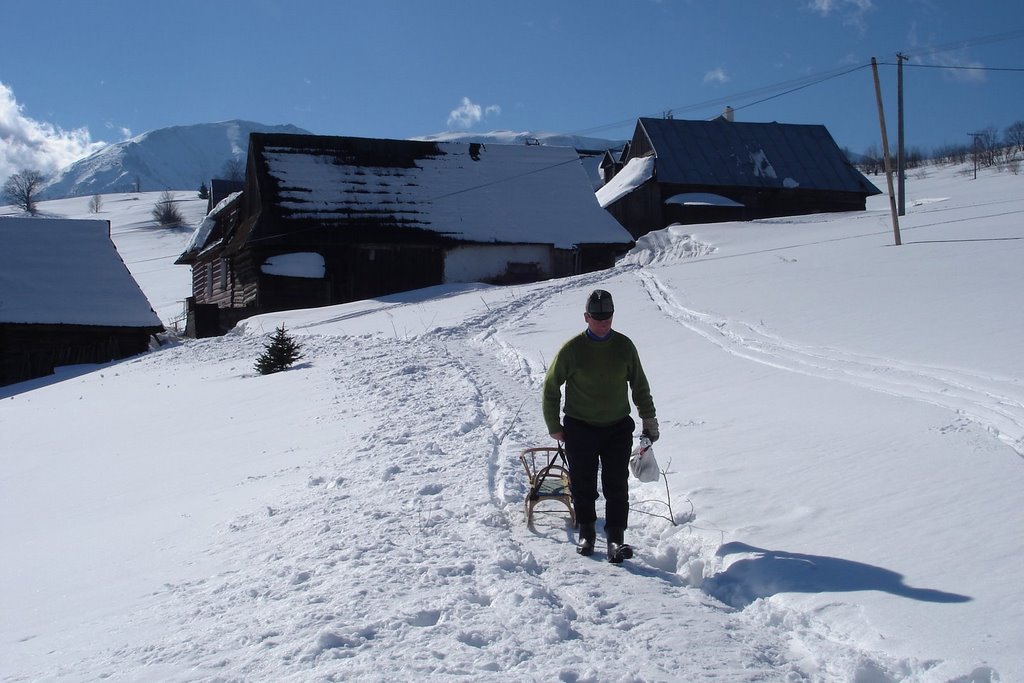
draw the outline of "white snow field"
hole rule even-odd
[[[868,211],[729,224],[676,226],[651,234],[612,270],[519,287],[449,286],[338,306],[268,315],[245,321],[224,338],[174,341],[144,356],[106,365],[63,368],[55,376],[0,388],[0,615],[0,672],[4,681],[313,681],[362,680],[1006,682],[1024,680],[1024,513],[1024,176],[931,168],[910,174],[902,246],[894,247],[887,197],[873,198]],[[651,381],[663,433],[655,448],[668,482],[630,484],[634,510],[627,536],[638,555],[621,566],[574,554],[572,527],[554,506],[529,529],[522,518],[526,480],[517,456],[525,447],[552,445],[540,417],[540,386],[546,366],[563,340],[582,330],[585,296],[599,286],[616,300],[615,328],[635,340]],[[169,266],[187,240],[136,225],[116,208],[145,198],[106,197],[118,249],[164,320],[174,317],[189,289],[188,268]],[[287,372],[260,377],[252,368],[270,333],[282,323],[303,345],[304,358]],[[84,198],[44,204],[50,214],[91,218]],[[668,493],[678,525],[668,520]]]

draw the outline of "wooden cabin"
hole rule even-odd
[[[723,118],[707,121],[640,118],[625,152],[617,161],[610,155],[604,158],[609,177],[597,193],[599,201],[635,238],[670,225],[744,220],[802,214],[864,210],[867,197],[881,193],[847,159],[823,125],[737,122]]]
[[[51,374],[57,366],[108,362],[147,351],[151,336],[163,330],[160,320],[123,262],[110,238],[109,221],[0,217],[0,336],[0,386]]]
[[[207,213],[212,212],[215,207],[228,196],[234,193],[241,192],[244,188],[244,181],[223,179],[215,178],[210,181],[209,193],[207,209]]]
[[[598,205],[591,182],[574,149],[533,145],[502,145],[253,133],[250,137],[244,189],[222,200],[203,222],[177,263],[193,267],[189,335],[221,334],[241,318],[264,312],[336,304],[452,282],[521,283],[609,268],[633,243],[629,233]]]

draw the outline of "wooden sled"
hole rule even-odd
[[[527,525],[532,525],[532,518],[534,510],[537,505],[546,501],[555,501],[565,505],[568,511],[572,525],[576,526],[575,514],[570,491],[570,481],[567,462],[563,448],[560,444],[558,447],[545,447],[527,448],[521,452],[520,459],[526,471],[529,483],[529,489],[525,502],[525,513]]]

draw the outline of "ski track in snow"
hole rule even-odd
[[[624,662],[635,656],[667,661],[654,676],[658,680],[690,680],[699,669],[704,677],[728,680],[813,680],[805,671],[827,672],[837,679],[854,679],[862,675],[878,681],[895,681],[928,666],[914,661],[894,661],[882,654],[865,652],[844,635],[832,633],[815,618],[778,605],[761,604],[758,609],[737,613],[699,590],[704,577],[719,570],[723,561],[715,554],[722,540],[718,532],[701,535],[685,524],[673,527],[665,520],[645,517],[635,511],[648,507],[638,501],[635,481],[631,490],[631,539],[638,544],[638,556],[624,568],[641,580],[665,581],[666,591],[681,598],[678,607],[668,602],[658,607],[633,600],[625,610],[640,624],[672,623],[688,634],[688,650],[716,652],[711,662],[694,663],[695,651],[680,660],[680,652],[662,651],[648,642],[634,653],[623,653]],[[590,563],[575,556],[571,547],[576,538],[567,521],[528,530],[522,523],[525,479],[517,457],[519,448],[540,445],[530,441],[546,431],[538,415],[537,402],[545,369],[532,367],[527,357],[502,338],[502,330],[513,327],[524,310],[535,310],[562,293],[599,285],[608,278],[605,273],[581,276],[508,300],[453,330],[435,332],[446,338],[466,338],[478,352],[458,355],[466,373],[481,387],[480,396],[486,396],[494,434],[520,446],[506,446],[496,461],[495,500],[504,506],[514,536],[543,560],[545,579],[563,599],[570,601],[577,616],[605,617],[611,605],[622,609],[610,596],[603,572],[589,572]],[[750,660],[738,670],[723,657],[721,642],[691,637],[689,627],[704,628],[711,614],[716,615],[723,630],[739,641]],[[522,427],[522,409],[535,419]],[[546,542],[538,548],[533,535]],[[686,256],[697,253],[687,247]],[[700,617],[688,616],[696,609]]]
[[[1024,458],[1024,388],[1016,380],[983,375],[958,369],[933,367],[894,359],[869,356],[834,348],[805,346],[772,335],[752,324],[691,308],[681,303],[672,291],[648,269],[636,269],[637,276],[659,309],[688,329],[733,355],[773,367],[824,379],[840,381],[890,395],[922,401],[954,412],[966,420],[978,424]]]
[[[436,677],[481,680],[814,680],[807,671],[828,671],[850,681],[863,672],[891,681],[915,665],[864,652],[823,628],[812,618],[775,605],[739,613],[698,590],[702,568],[713,564],[720,540],[637,514],[630,532],[639,554],[622,567],[575,555],[573,533],[564,514],[538,514],[532,530],[524,524],[525,479],[517,454],[544,430],[537,408],[539,376],[490,323],[515,320],[515,309],[539,306],[558,289],[530,293],[504,304],[493,314],[413,339],[303,336],[306,369],[333,388],[333,401],[309,407],[315,426],[345,420],[347,439],[274,500],[227,521],[216,531],[205,553],[224,568],[211,576],[167,585],[145,598],[136,613],[109,617],[94,627],[108,632],[103,642],[125,642],[117,649],[95,652],[85,643],[63,656],[57,668],[9,680],[388,680]],[[235,334],[218,340],[184,343],[132,363],[211,363],[235,356],[248,366],[260,338]],[[609,642],[609,624],[624,635]]]

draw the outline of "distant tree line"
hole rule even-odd
[[[1024,120],[1019,120],[1004,129],[1001,136],[997,128],[991,126],[972,134],[972,142],[942,145],[929,152],[914,146],[905,149],[904,167],[909,170],[929,164],[960,164],[972,162],[981,167],[996,167],[1005,168],[1016,174],[1019,170],[1024,153]],[[884,159],[877,145],[871,145],[860,155],[852,154],[849,149],[844,149],[848,159],[866,174],[875,175],[884,171]],[[895,156],[895,150],[890,149],[890,154]]]

